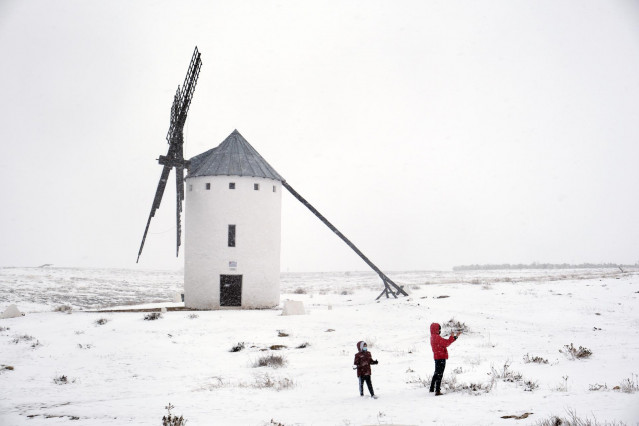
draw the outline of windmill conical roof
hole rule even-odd
[[[285,181],[275,170],[249,143],[237,130],[234,130],[219,146],[196,156],[190,159],[190,164],[187,178],[191,177],[206,176],[245,176],[266,178],[281,181]]]

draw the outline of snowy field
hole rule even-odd
[[[91,312],[109,307],[148,304],[170,304],[183,281],[179,272],[60,268],[0,268],[0,312],[13,303],[27,315],[0,321],[0,425],[160,425],[168,403],[192,425],[366,425],[391,424],[414,425],[533,425],[573,414],[594,424],[639,425],[639,270],[549,270],[387,273],[397,283],[405,286],[411,296],[375,301],[383,286],[375,273],[282,274],[282,299],[303,301],[307,315],[281,316],[281,310],[168,311],[156,320],[145,320],[145,312]],[[449,349],[442,396],[435,397],[427,388],[434,368],[428,330],[431,322],[441,322],[445,330],[463,327],[464,333]],[[372,381],[379,399],[358,396],[356,373],[351,368],[358,340],[365,340],[379,365],[373,366]],[[566,345],[589,350],[592,355],[573,359]],[[255,367],[258,362],[269,358],[284,365]]]

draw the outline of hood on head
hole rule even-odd
[[[430,326],[430,333],[433,334],[438,334],[441,328],[440,324],[436,323],[432,323]]]
[[[357,344],[357,348],[360,353],[363,349],[364,345],[366,345],[366,342],[362,341],[359,341]]]

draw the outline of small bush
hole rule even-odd
[[[53,380],[55,384],[62,385],[75,382],[75,380],[69,380],[66,375],[62,375],[58,377],[55,377]]]
[[[71,313],[72,309],[72,307],[68,305],[61,305],[54,308],[54,312]]]
[[[525,380],[524,383],[524,391],[528,391],[531,392],[539,388],[539,386],[538,382],[530,381],[532,380]]]
[[[34,340],[34,337],[29,335],[23,334],[25,335],[21,335],[14,337],[15,338],[11,341],[15,344],[17,344],[23,341],[29,342]]]
[[[193,314],[195,313],[188,315],[188,318],[191,319],[195,319],[199,318],[199,315],[197,314]]]
[[[607,390],[608,388],[606,384],[593,384],[589,385],[589,391],[596,391],[603,390]]]
[[[289,334],[281,330],[278,330],[278,337],[288,337],[289,335]]]
[[[609,422],[599,423],[596,419],[592,420],[585,418],[581,418],[577,416],[576,412],[572,410],[567,410],[568,416],[560,418],[561,417],[553,416],[551,418],[542,420],[535,423],[535,426],[606,426],[621,426],[625,425],[624,423],[615,421],[611,423]]]
[[[148,314],[147,313],[144,317],[144,320],[156,320],[162,318],[162,317],[161,313],[157,312],[153,312]]]
[[[639,391],[639,384],[638,375],[634,374],[633,374],[631,378],[628,378],[623,381],[619,386],[619,390],[620,390],[625,393],[633,393]]]
[[[81,345],[83,344],[78,344],[78,348],[83,349],[90,349],[94,346],[91,344],[87,344]]]
[[[238,352],[244,349],[245,347],[245,343],[243,342],[239,342],[229,350],[231,351],[229,352]]]
[[[469,327],[465,323],[458,321],[452,318],[442,325],[442,336],[447,335],[454,333],[461,332],[466,333],[470,331]]]
[[[310,344],[311,343],[305,342],[301,344],[296,347],[296,349],[302,349],[306,348],[310,346]]]
[[[592,351],[587,348],[581,346],[580,345],[578,349],[574,347],[572,343],[569,345],[565,345],[563,350],[558,350],[569,358],[573,360],[578,359],[583,359],[588,358],[592,355]]]
[[[13,371],[14,369],[14,367],[13,366],[5,365],[0,365],[0,370],[8,370]]]
[[[493,378],[502,380],[507,382],[511,382],[513,383],[523,381],[523,376],[518,372],[514,372],[509,369],[510,365],[507,360],[500,371],[491,366],[491,374]]]
[[[529,354],[526,354],[523,358],[524,362],[527,363],[533,363],[544,364],[548,364],[548,360],[541,357],[536,356],[530,357]]]
[[[300,287],[298,287],[292,292],[295,294],[307,294],[307,291],[304,289]]]
[[[255,381],[252,387],[260,389],[267,388],[272,388],[278,391],[291,388],[295,386],[295,384],[293,380],[286,378],[276,378],[272,377],[268,374],[264,374],[255,377]]]
[[[105,318],[102,318],[98,319],[94,322],[96,326],[102,325],[106,324],[109,320]]]
[[[441,388],[449,392],[461,392],[476,395],[490,392],[492,389],[492,383],[457,383],[457,379],[455,373],[449,377],[445,377],[442,381]],[[420,387],[430,388],[430,385],[432,380],[432,376],[429,376],[424,379],[417,377],[416,379],[412,379],[406,382],[409,384],[416,384]]]
[[[171,414],[171,409],[175,408],[170,402],[165,408],[168,414],[162,417],[162,426],[183,426],[186,424],[187,420],[183,418],[183,416],[178,417]]]
[[[261,357],[254,363],[253,367],[268,367],[279,368],[285,366],[287,361],[283,356],[270,354],[266,356]]]

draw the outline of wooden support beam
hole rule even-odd
[[[378,296],[376,300],[380,298],[384,293],[388,299],[390,293],[396,298],[398,293],[408,297],[408,295],[402,288],[396,284],[389,278],[375,265],[347,238],[316,209],[286,182],[282,180],[282,185],[297,199],[304,205],[330,229],[339,237],[356,253],[379,275],[383,282],[385,287],[383,292]]]

